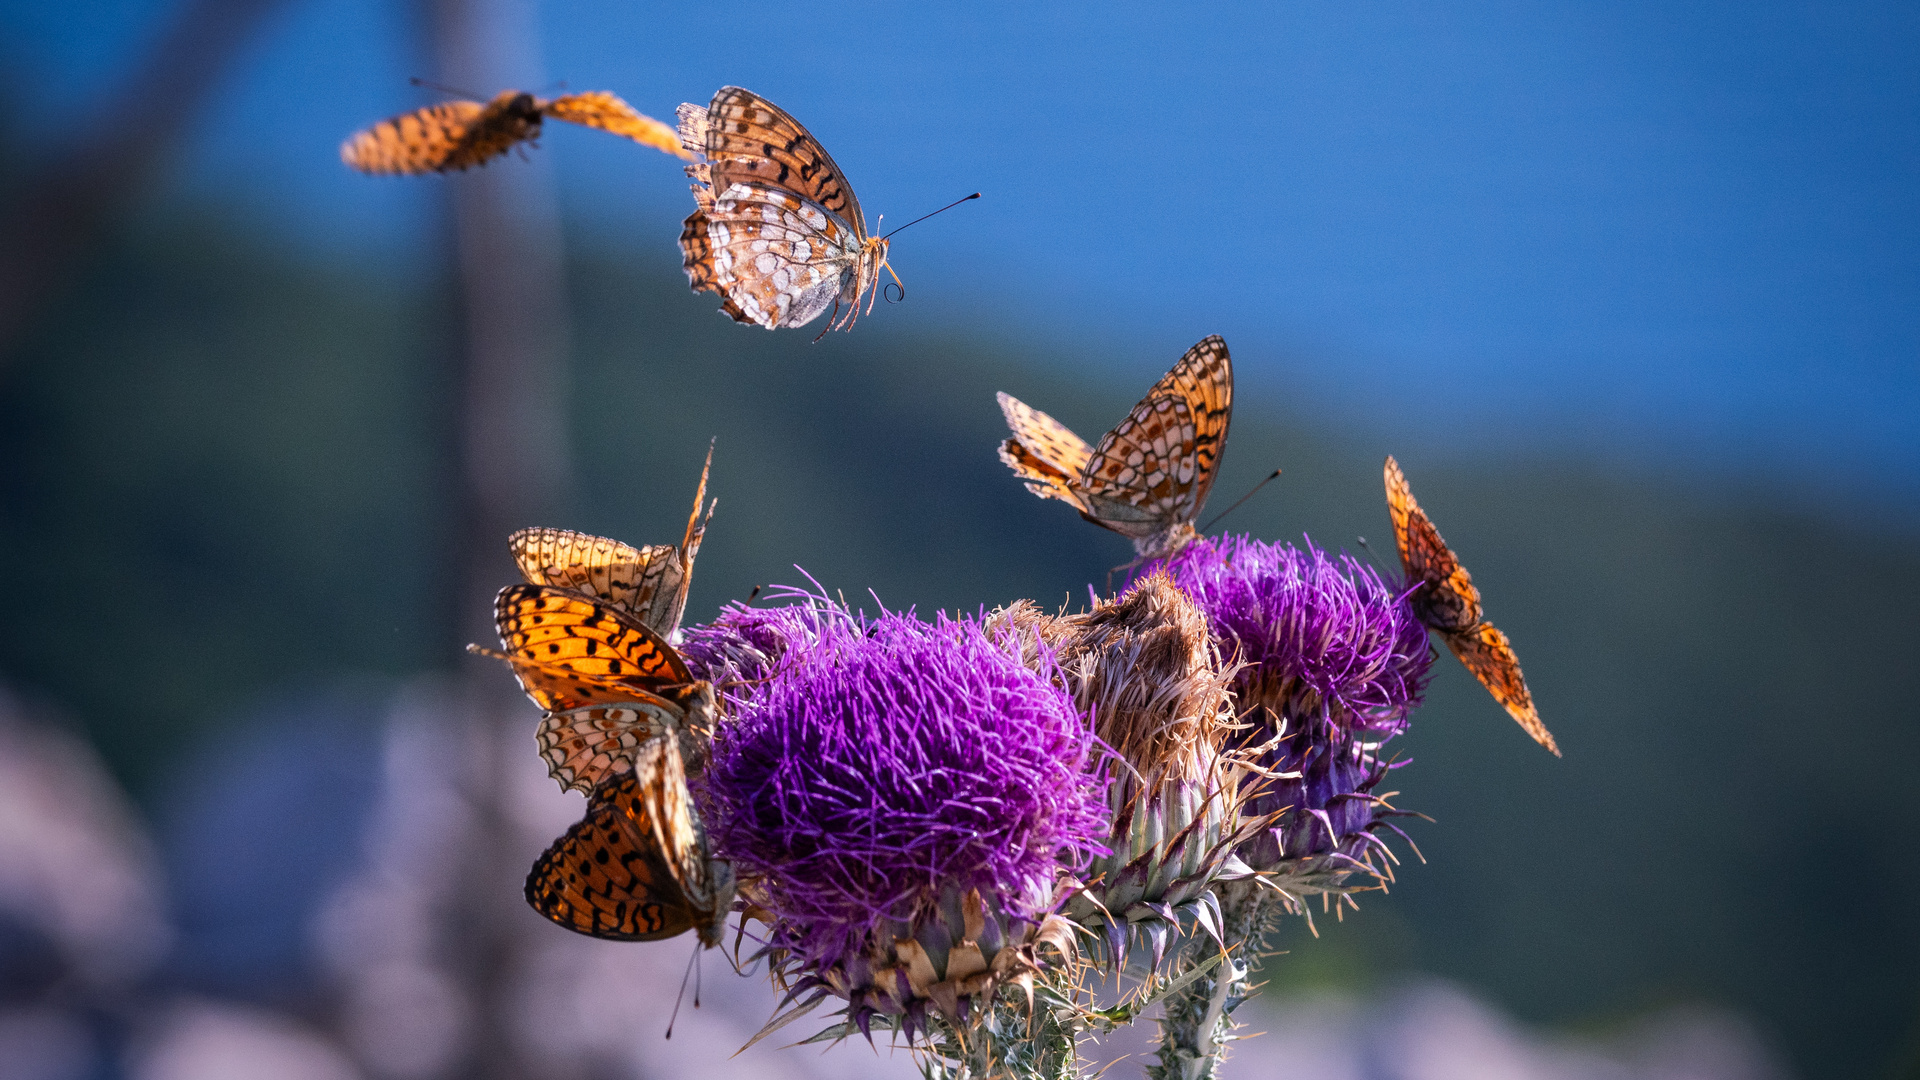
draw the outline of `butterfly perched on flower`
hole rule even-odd
[[[693,290],[719,293],[723,311],[735,320],[771,329],[803,326],[831,308],[828,329],[850,328],[858,316],[861,298],[874,288],[887,264],[888,240],[869,236],[860,205],[843,173],[815,138],[787,112],[751,91],[729,85],[716,93],[707,107],[686,103],[678,109],[680,146],[705,160],[687,167],[698,207],[685,221],[680,241]]]
[[[1386,494],[1401,563],[1409,582],[1420,585],[1408,599],[1420,621],[1441,636],[1451,651],[1534,740],[1559,757],[1557,744],[1539,716],[1507,636],[1484,619],[1480,596],[1469,575],[1415,499],[1395,458],[1388,456],[1384,468]]]
[[[707,948],[718,946],[735,891],[732,866],[712,855],[704,825],[692,801],[676,739],[659,734],[638,747],[629,770],[606,778],[593,788],[586,815],[537,860],[526,881],[525,896],[534,910],[562,927],[600,939],[642,941],[669,938],[693,929]]]
[[[385,120],[351,136],[341,145],[341,158],[349,167],[371,174],[410,174],[459,171],[487,162],[539,137],[544,119],[552,118],[606,131],[681,157],[692,157],[680,145],[673,127],[639,113],[612,92],[592,91],[546,100],[522,91],[505,90],[485,104],[465,99],[443,102]]]
[[[1113,430],[1092,447],[1050,416],[1003,392],[997,398],[1013,435],[1000,446],[999,456],[1039,497],[1058,499],[1076,507],[1086,520],[1131,538],[1141,559],[1170,555],[1198,536],[1194,523],[1214,481],[1230,423],[1233,387],[1230,357],[1224,341],[1215,334],[1194,345]]]

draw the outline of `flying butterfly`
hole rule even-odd
[[[1173,554],[1198,536],[1194,523],[1215,479],[1230,422],[1233,390],[1230,357],[1224,341],[1215,334],[1194,345],[1127,415],[1093,447],[1053,418],[1002,392],[997,398],[1013,435],[999,448],[999,457],[1038,497],[1058,499],[1078,509],[1086,520],[1131,538],[1141,560]]]
[[[679,545],[663,544],[634,547],[618,541],[567,530],[540,528],[519,530],[509,538],[509,547],[527,583],[575,590],[635,616],[653,632],[669,639],[676,633],[685,605],[694,562],[714,506],[702,511],[713,454],[710,447],[683,540]]]
[[[684,158],[692,158],[680,145],[673,127],[639,113],[611,92],[591,91],[545,100],[523,91],[505,90],[485,104],[470,100],[448,101],[396,116],[350,136],[341,146],[342,161],[350,167],[369,174],[411,174],[458,171],[482,165],[524,143],[532,143],[540,136],[543,119],[551,118],[603,130]]]
[[[526,900],[540,914],[564,928],[597,938],[625,941],[659,940],[694,930],[707,948],[719,945],[734,893],[734,875],[728,862],[713,857],[701,818],[693,805],[676,740],[657,736],[638,748],[631,770],[608,778],[593,789],[585,817],[549,848],[533,866],[525,885]]]
[[[621,705],[639,701],[671,709],[669,694],[693,681],[684,661],[665,639],[625,612],[577,592],[552,586],[516,585],[504,588],[495,600],[495,617],[504,652],[469,646],[470,651],[508,661],[528,695],[545,710],[557,712],[594,705]]]
[[[800,123],[773,103],[743,88],[728,86],[718,91],[706,107],[687,102],[677,109],[681,148],[704,159],[686,168],[697,204],[680,237],[685,269],[694,291],[719,293],[723,311],[736,321],[773,329],[803,326],[831,308],[826,329],[849,329],[858,318],[861,300],[878,285],[882,269],[890,273],[888,236],[869,236],[864,215],[848,181],[828,153]]]
[[[1553,737],[1542,722],[1507,636],[1484,619],[1480,596],[1469,575],[1415,499],[1395,458],[1388,456],[1384,468],[1386,494],[1400,559],[1408,581],[1419,586],[1408,599],[1422,623],[1440,635],[1452,652],[1532,738],[1556,756],[1562,755]]]

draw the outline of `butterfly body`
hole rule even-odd
[[[712,291],[723,297],[722,310],[735,320],[772,329],[802,326],[826,312],[844,307],[845,314],[829,320],[828,329],[849,328],[857,318],[861,299],[875,287],[887,259],[888,241],[867,235],[865,218],[849,183],[823,147],[792,117],[764,98],[738,87],[724,87],[706,107],[683,103],[678,112],[681,148],[705,159],[688,167],[697,208],[685,221],[681,238],[684,266],[695,292]]]
[[[690,796],[676,740],[660,735],[641,745],[630,770],[610,777],[593,788],[586,816],[539,857],[528,877],[524,891],[529,904],[544,917],[574,932],[608,940],[639,941],[665,939],[693,929],[707,948],[719,945],[735,890],[731,865],[712,856],[704,826]]]
[[[517,90],[505,90],[486,103],[464,100],[443,102],[387,119],[348,138],[341,146],[341,157],[348,166],[371,174],[410,174],[460,171],[485,164],[521,145],[536,142],[547,117],[607,131],[679,156],[685,156],[671,127],[640,114],[617,96],[603,91],[591,91],[548,100]]]
[[[1214,481],[1230,423],[1232,399],[1232,373],[1229,353],[1221,337],[1211,336],[1194,345],[1117,426],[1092,447],[1055,419],[1002,392],[997,398],[1013,435],[1000,446],[1000,457],[1036,496],[1068,502],[1087,520],[1132,539],[1139,558],[1156,558],[1176,552],[1199,535],[1194,523]]]
[[[1470,575],[1441,537],[1430,518],[1417,503],[1397,462],[1389,455],[1384,466],[1386,492],[1400,559],[1409,583],[1416,586],[1407,599],[1420,621],[1443,638],[1449,649],[1534,740],[1559,757],[1556,743],[1540,717],[1507,636],[1484,619],[1483,603]]]

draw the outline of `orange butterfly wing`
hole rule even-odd
[[[690,586],[692,570],[713,508],[701,515],[713,455],[710,447],[683,540],[679,545],[648,545],[636,548],[619,541],[568,530],[541,528],[519,530],[509,537],[509,549],[527,583],[573,590],[603,601],[633,615],[655,633],[669,637],[678,629]]]
[[[718,946],[733,893],[732,875],[725,863],[712,859],[704,829],[692,804],[675,740],[657,737],[639,748],[631,771],[613,777],[594,789],[586,816],[539,857],[528,877],[524,891],[529,904],[544,917],[567,929],[598,938],[627,941],[659,940],[695,929],[706,947]]]
[[[1483,614],[1480,596],[1469,575],[1441,537],[1433,523],[1417,503],[1397,462],[1389,455],[1384,466],[1386,493],[1400,559],[1409,581],[1423,582],[1427,585],[1410,599],[1425,624],[1444,633],[1465,631],[1479,623]]]
[[[1557,756],[1562,755],[1535,707],[1515,655],[1505,634],[1484,620],[1480,596],[1469,575],[1414,498],[1405,477],[1393,456],[1387,457],[1384,468],[1386,494],[1400,558],[1408,580],[1425,584],[1408,599],[1422,623],[1440,634],[1450,650],[1534,740]]]
[[[540,131],[540,108],[533,96],[508,89],[486,104],[463,100],[448,101],[388,119],[348,138],[341,146],[342,161],[351,167],[370,174],[411,174],[465,170],[505,154],[517,143],[537,137]]]
[[[544,709],[558,711],[590,704],[614,704],[655,697],[660,690],[692,681],[689,671],[675,650],[663,638],[626,613],[579,593],[547,586],[517,585],[501,590],[495,605],[496,622],[507,658],[531,698]]]
[[[1451,651],[1534,740],[1557,756],[1562,756],[1556,742],[1539,716],[1510,643],[1504,633],[1488,623],[1482,623],[1470,631],[1443,636]]]
[[[1002,444],[999,453],[1001,460],[1026,482],[1028,489],[1038,497],[1064,500],[1084,512],[1088,507],[1076,487],[1093,449],[1072,431],[1049,415],[1031,407],[1002,391],[996,397],[1013,436]]]
[[[541,110],[546,116],[576,124],[606,131],[689,160],[694,156],[682,147],[673,127],[638,112],[616,95],[603,91],[591,91],[559,97],[544,104]]]
[[[1015,437],[1002,444],[999,456],[1040,497],[1061,499],[1077,507],[1088,520],[1133,539],[1143,558],[1170,553],[1196,535],[1194,523],[1215,479],[1230,423],[1232,400],[1231,360],[1225,342],[1216,334],[1192,346],[1123,421],[1090,448],[1062,424],[1006,394],[1000,395],[1001,408]]]

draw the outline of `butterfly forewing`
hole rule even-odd
[[[866,223],[851,186],[825,149],[800,123],[773,103],[743,88],[728,85],[716,93],[704,114],[705,148],[716,197],[735,182],[755,183],[792,193],[837,216],[851,226],[858,241],[866,238]]]
[[[1425,624],[1443,632],[1465,631],[1479,623],[1483,615],[1481,599],[1471,577],[1441,537],[1433,523],[1417,503],[1397,462],[1389,455],[1384,468],[1388,503],[1401,562],[1410,582],[1425,582],[1425,586],[1409,599]]]
[[[639,941],[668,938],[694,928],[708,947],[716,946],[732,895],[731,878],[724,865],[711,859],[704,829],[692,805],[678,751],[672,738],[656,737],[638,748],[631,770],[612,777],[594,789],[585,818],[551,846],[535,864],[526,882],[526,898],[534,909],[557,924],[585,935],[614,940]]]
[[[503,589],[496,601],[496,623],[506,655],[519,662],[514,667],[537,702],[547,709],[572,707],[562,701],[546,701],[528,684],[527,671],[562,672],[589,685],[623,686],[648,691],[692,681],[685,664],[665,639],[620,610],[585,595],[549,586],[517,585]]]
[[[542,107],[542,112],[549,117],[606,131],[683,158],[691,159],[693,155],[683,148],[673,127],[639,113],[617,95],[603,91],[590,91],[556,98]]]

